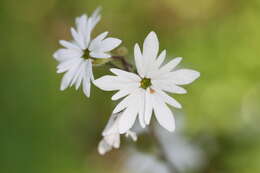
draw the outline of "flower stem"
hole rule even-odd
[[[121,69],[121,68],[114,64],[115,63],[109,62],[106,64],[113,68],[116,68]]]
[[[164,147],[159,137],[157,136],[155,126],[153,122],[152,122],[150,127],[149,130],[151,137],[153,137],[154,140],[157,147],[159,151],[159,158],[166,163],[166,164],[168,168],[171,173],[177,173],[179,172],[177,168],[174,164],[168,157],[167,152]]]
[[[121,63],[123,67],[123,69],[129,72],[132,70],[133,66],[133,65],[127,62],[124,56],[112,56],[112,59],[117,60],[119,60]]]

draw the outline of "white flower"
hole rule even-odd
[[[146,38],[143,45],[143,52],[142,54],[138,44],[136,44],[134,50],[135,62],[137,69],[137,74],[117,69],[111,69],[111,72],[117,76],[106,75],[94,81],[94,84],[101,89],[108,91],[119,90],[112,98],[113,101],[125,97],[114,109],[113,114],[123,110],[123,113],[119,120],[119,132],[124,133],[132,127],[138,115],[139,122],[142,127],[144,127],[150,123],[152,112],[154,112],[156,118],[160,124],[163,127],[170,131],[174,131],[175,127],[175,121],[172,113],[166,104],[168,104],[177,108],[181,108],[181,105],[173,98],[166,94],[166,92],[181,94],[186,93],[186,90],[179,86],[191,83],[200,76],[199,72],[193,70],[185,69],[173,70],[180,62],[182,58],[175,58],[165,65],[162,65],[166,55],[165,49],[157,58],[159,47],[159,43],[155,33],[151,32]]]
[[[174,133],[170,133],[161,129],[160,125],[155,124],[154,129],[154,134],[160,142],[162,151],[164,149],[164,155],[170,163],[172,163],[176,167],[179,172],[188,172],[191,170],[199,172],[200,168],[203,168],[204,164],[206,160],[205,154],[200,146],[195,143],[188,138],[183,133],[183,129],[179,128],[182,126],[183,122],[180,122],[178,118],[176,122],[178,125]],[[163,162],[154,155],[150,154],[143,153],[132,148],[131,147],[127,154],[126,158],[127,158],[123,168],[129,172],[142,173],[170,173],[169,167],[168,163]]]
[[[124,172],[124,170],[127,170],[127,172],[142,173],[171,173],[168,168],[166,164],[160,160],[154,155],[140,152],[134,149],[130,149],[129,152],[128,154],[127,152],[126,162],[124,163],[122,172]]]
[[[90,82],[94,80],[92,69],[92,64],[96,59],[105,58],[110,58],[111,56],[108,52],[115,48],[121,44],[121,40],[114,38],[105,38],[108,34],[108,32],[105,32],[97,36],[95,39],[91,40],[91,35],[92,31],[100,19],[99,8],[90,16],[84,15],[80,17],[76,18],[76,29],[71,28],[71,32],[74,40],[72,41],[67,41],[61,40],[60,44],[65,47],[55,52],[53,56],[60,63],[57,67],[57,73],[62,73],[66,72],[62,80],[61,84],[60,89],[63,90],[70,86],[75,85],[76,91],[80,86],[82,82],[84,94],[88,97],[90,96]]]
[[[113,148],[119,148],[120,146],[120,134],[118,130],[118,121],[120,117],[122,115],[121,111],[120,113],[112,114],[102,134],[103,138],[100,142],[98,146],[98,152],[102,155],[109,151]],[[137,134],[129,130],[125,133],[125,134],[126,137],[131,137],[135,142],[137,139]]]
[[[179,118],[184,116],[178,116],[177,119],[176,124],[178,125],[175,131],[175,133],[169,133],[160,129],[162,128],[155,124],[154,136],[155,135],[156,135],[161,144],[161,146],[165,152],[166,153],[167,153],[165,157],[167,157],[170,162],[175,165],[180,172],[186,172],[189,170],[196,170],[202,167],[205,162],[205,154],[200,146],[193,142],[197,142],[190,139],[183,133],[185,129],[184,127],[185,123],[186,122]]]

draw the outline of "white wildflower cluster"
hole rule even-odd
[[[107,59],[112,57],[110,52],[121,44],[121,40],[116,38],[107,37],[108,32],[105,32],[92,39],[91,34],[95,26],[100,20],[100,9],[96,9],[91,16],[83,15],[80,17],[76,18],[76,28],[71,28],[71,33],[74,40],[68,41],[61,40],[60,44],[64,47],[55,52],[53,56],[59,63],[57,67],[57,73],[65,73],[62,79],[60,89],[64,90],[70,86],[75,85],[76,90],[82,85],[83,91],[86,96],[90,98],[90,92],[91,82],[99,88],[105,91],[118,91],[112,96],[112,100],[117,100],[122,99],[112,112],[110,119],[102,134],[103,138],[99,144],[98,148],[99,154],[104,154],[114,148],[119,148],[120,144],[120,135],[123,134],[130,137],[135,141],[137,140],[136,134],[131,130],[137,118],[140,125],[144,128],[150,124],[153,112],[156,119],[160,125],[172,133],[175,128],[175,121],[173,113],[167,105],[172,106],[178,109],[182,107],[180,103],[166,93],[185,94],[187,91],[180,86],[191,83],[200,76],[199,72],[188,69],[176,69],[176,66],[181,62],[182,58],[178,57],[165,64],[164,63],[166,56],[166,49],[159,53],[159,42],[155,32],[150,32],[143,42],[143,52],[137,43],[134,47],[134,56],[136,71],[126,71],[116,68],[109,69],[115,75],[107,75],[95,80],[93,74],[92,66],[97,63],[99,59]]]

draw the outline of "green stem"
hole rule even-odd
[[[167,166],[171,173],[177,173],[179,172],[177,168],[174,164],[175,163],[171,162],[167,155],[167,152],[164,147],[160,139],[157,135],[155,129],[154,121],[153,123],[152,121],[149,129],[149,131],[151,136],[152,136],[159,151],[159,155],[158,157],[165,162]]]
[[[133,70],[133,65],[129,63],[126,61],[124,56],[112,56],[112,59],[117,60],[119,60],[120,61],[122,65],[124,70],[129,72]]]

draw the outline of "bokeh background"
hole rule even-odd
[[[98,155],[96,147],[101,137],[100,135],[112,109],[117,104],[108,100],[113,93],[104,93],[93,86],[90,99],[86,98],[80,90],[68,89],[63,92],[59,91],[60,80],[62,76],[55,74],[57,64],[52,57],[53,52],[59,48],[58,40],[63,39],[71,40],[69,29],[74,23],[74,18],[84,13],[91,13],[98,5],[103,7],[101,22],[97,26],[93,35],[109,30],[111,36],[121,38],[124,46],[128,48],[129,52],[128,57],[131,62],[134,42],[142,43],[146,35],[153,29],[158,35],[160,42],[160,50],[167,49],[168,58],[179,56],[184,57],[182,65],[188,68],[192,68],[201,72],[201,78],[188,87],[188,95],[174,95],[183,105],[184,109],[178,111],[176,116],[184,116],[185,126],[183,133],[188,140],[194,142],[203,150],[204,158],[203,165],[199,169],[192,169],[182,172],[225,173],[255,173],[260,172],[260,68],[260,0],[254,0],[143,0],[91,0],[0,0],[0,76],[1,82],[0,89],[1,93],[0,100],[0,173],[97,173],[138,172],[138,166],[135,171],[122,168],[127,157],[125,151],[128,145],[135,145],[130,142],[124,141],[120,150],[115,150],[105,156]],[[145,154],[149,154],[149,146],[153,141],[141,136],[138,144]],[[108,67],[99,67],[94,70],[96,78],[108,72]]]

